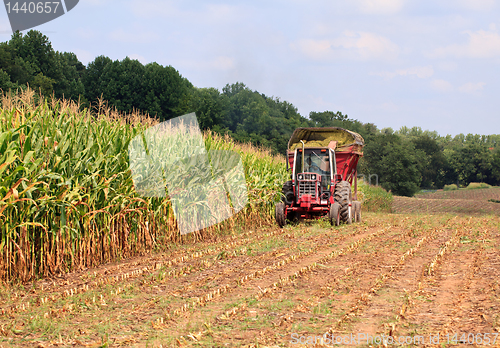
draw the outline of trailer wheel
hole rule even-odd
[[[286,207],[284,203],[282,202],[278,202],[275,207],[275,217],[278,224],[280,228],[283,228],[286,224],[286,218],[285,211]]]
[[[340,224],[340,207],[339,203],[335,202],[336,203],[331,204],[329,214],[329,219],[332,226],[339,226]]]
[[[352,218],[352,222],[355,223],[357,222],[357,218],[358,208],[357,201],[353,201],[351,205],[352,205],[352,214],[353,214]]]
[[[341,181],[336,185],[335,192],[335,201],[340,204],[340,218],[344,223],[351,224],[353,215],[352,210],[351,202],[352,198],[351,189],[349,182],[345,181]]]
[[[354,201],[352,204],[354,208],[354,222],[361,222],[361,202],[357,201]]]

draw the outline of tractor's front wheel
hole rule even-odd
[[[336,202],[335,201],[332,205],[331,203],[329,214],[329,219],[332,226],[339,226],[340,224],[340,204]]]
[[[286,203],[287,205],[291,205],[294,201],[295,199],[293,191],[293,183],[292,181],[289,181],[285,182],[282,188],[282,201]]]
[[[343,222],[348,224],[352,224],[353,211],[351,203],[352,199],[351,188],[349,182],[345,181],[341,181],[336,185],[335,194],[335,201],[340,204],[340,217]]]
[[[275,215],[276,221],[281,229],[282,228],[286,225],[286,216],[285,211],[286,207],[284,203],[282,202],[278,202],[275,207]]]

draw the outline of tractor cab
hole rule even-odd
[[[311,194],[311,201],[317,204],[326,204],[330,196],[330,187],[334,179],[335,171],[335,153],[330,149],[308,149],[296,149],[293,173],[294,182],[297,183],[298,191],[296,196],[300,201],[303,194]]]

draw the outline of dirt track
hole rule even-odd
[[[423,337],[426,344],[439,333],[441,344],[448,338],[457,343],[463,338],[470,341],[485,337],[477,334],[490,333],[490,348],[496,333],[500,333],[500,237],[499,232],[500,218],[381,215],[369,214],[363,223],[333,228],[324,222],[248,232],[222,241],[181,247],[169,253],[144,257],[51,281],[43,280],[29,288],[5,288],[0,291],[0,347],[100,346],[105,343],[111,346],[163,347],[178,346],[300,346],[310,336],[339,336],[368,334],[375,338],[382,335],[397,339],[401,336]],[[367,346],[364,340],[353,343]],[[500,347],[500,337],[494,344]]]

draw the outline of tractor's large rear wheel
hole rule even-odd
[[[349,182],[345,181],[341,181],[336,185],[335,194],[335,201],[340,204],[340,217],[341,221],[348,224],[352,224],[352,209],[351,205],[352,199],[351,188]]]
[[[285,226],[286,224],[286,216],[285,211],[286,207],[284,203],[282,202],[278,202],[275,207],[275,215],[276,221],[280,227],[281,228]]]

